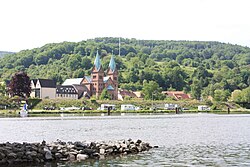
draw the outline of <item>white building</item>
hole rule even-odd
[[[34,79],[32,80],[31,81],[31,92],[30,97],[39,98],[43,99],[46,98],[52,99],[56,98],[56,82],[50,79]]]

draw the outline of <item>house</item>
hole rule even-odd
[[[123,89],[119,89],[118,92],[118,100],[119,100],[123,101],[125,98],[126,97],[133,98],[137,98],[136,94],[134,92],[127,90]]]
[[[175,100],[190,99],[191,98],[190,94],[187,94],[182,91],[163,91],[162,93],[169,97],[171,97],[175,99]]]
[[[52,99],[56,98],[56,82],[50,79],[35,79],[31,80],[31,92],[30,97],[36,98],[40,98],[42,99],[47,98]]]
[[[82,85],[60,85],[56,87],[56,98],[74,99],[79,99],[84,96],[87,97],[85,96],[89,97],[90,96],[86,94],[86,87],[85,87]]]

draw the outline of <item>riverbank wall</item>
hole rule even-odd
[[[24,163],[44,163],[50,161],[50,162],[57,161],[82,161],[91,158],[95,159],[104,158],[108,156],[124,155],[131,154],[135,154],[140,152],[147,151],[153,147],[149,143],[138,140],[134,141],[130,139],[126,140],[112,141],[104,142],[106,141],[100,142],[79,142],[81,141],[73,142],[65,142],[58,140],[56,142],[48,143],[44,141],[40,143],[10,143],[8,142],[4,143],[0,143],[0,166],[12,165],[17,164]]]

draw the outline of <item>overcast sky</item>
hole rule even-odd
[[[250,46],[250,0],[0,0],[0,51],[18,51],[42,46],[47,43],[70,41],[76,42],[97,37],[117,37],[143,39],[170,40],[188,40],[211,41],[218,41],[246,46]]]

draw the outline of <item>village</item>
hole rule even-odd
[[[192,100],[191,95],[183,92],[185,91],[162,91],[161,94],[167,98],[172,100],[167,102],[162,101],[158,102],[154,102],[154,97],[152,93],[152,104],[147,105],[135,104],[130,103],[129,99],[134,99],[130,102],[137,101],[142,101],[143,104],[144,96],[141,91],[134,91],[118,88],[119,83],[118,79],[119,77],[119,73],[116,67],[116,63],[113,54],[111,57],[108,68],[107,70],[103,69],[100,56],[97,51],[93,67],[90,76],[84,76],[81,78],[69,78],[64,81],[61,85],[57,85],[55,81],[51,79],[31,79],[31,88],[30,99],[41,99],[41,101],[66,100],[72,100],[70,101],[85,99],[85,101],[92,98],[99,99],[105,93],[108,98],[108,102],[99,103],[99,105],[91,106],[86,105],[70,106],[63,106],[54,104],[50,105],[43,105],[42,108],[38,108],[46,111],[51,110],[71,111],[80,110],[97,110],[101,111],[108,110],[106,111],[114,110],[112,111],[118,110],[122,112],[125,111],[131,111],[148,110],[153,112],[159,110],[171,110],[179,113],[185,110],[191,109],[185,105],[175,102],[179,101]],[[206,105],[202,104],[197,106],[198,111],[209,111],[210,107]],[[27,104],[28,108],[26,109],[32,109],[36,106]],[[116,101],[121,101],[120,105],[116,105]],[[26,102],[23,102],[22,108]],[[5,106],[6,110],[8,108]]]

